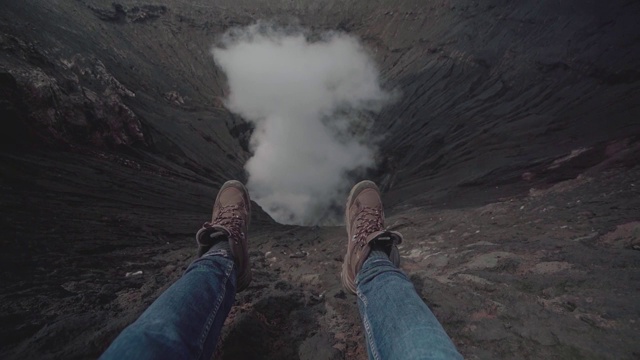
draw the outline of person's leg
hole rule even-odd
[[[368,351],[370,359],[463,359],[441,325],[427,306],[418,295],[413,285],[404,273],[393,264],[385,253],[381,251],[372,251],[356,278],[358,303],[363,322]]]
[[[236,291],[241,291],[247,288],[251,280],[251,270],[249,260],[247,235],[250,216],[250,200],[248,192],[242,183],[233,180],[225,183],[221,188],[214,203],[211,221],[205,223],[196,235],[199,258],[191,264],[181,278],[168,289],[132,324],[123,331],[103,354],[101,359],[211,359],[224,322],[233,304]]]
[[[376,360],[398,359],[402,360],[425,359],[463,359],[440,324],[418,295],[406,275],[398,268],[400,260],[397,247],[404,239],[399,232],[384,230],[384,212],[378,187],[372,181],[362,181],[354,186],[349,195],[345,210],[345,215],[347,234],[347,249],[341,273],[341,280],[346,290],[357,295],[359,307],[363,322],[369,357]]]
[[[206,254],[192,263],[181,278],[168,289],[132,324],[121,333],[102,356],[101,359],[210,359],[213,353],[224,322],[233,304],[236,291],[236,271],[233,259],[225,250],[216,250]]]

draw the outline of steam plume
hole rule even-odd
[[[391,98],[380,86],[378,68],[356,38],[343,33],[331,32],[317,36],[313,41],[307,32],[276,29],[263,23],[244,28],[233,30],[224,35],[219,45],[211,49],[215,62],[227,75],[230,93],[225,106],[256,126],[250,142],[254,154],[244,167],[249,174],[248,187],[252,197],[276,220],[282,223],[312,225],[336,221],[343,206],[346,194],[351,185],[350,175],[374,166],[374,141],[365,137],[374,113]]]

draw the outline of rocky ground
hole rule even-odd
[[[229,178],[247,179],[242,166],[250,155],[248,141],[252,128],[222,107],[226,84],[207,51],[218,35],[230,28],[265,19],[283,23],[294,21],[314,31],[339,30],[359,36],[380,64],[386,87],[400,89],[403,96],[379,115],[372,130],[379,140],[378,166],[369,176],[383,186],[389,227],[406,235],[401,250],[403,268],[466,358],[595,359],[639,359],[640,289],[640,86],[639,3],[613,0],[604,5],[570,1],[340,1],[194,1],[10,0],[0,3],[0,353],[2,359],[96,358],[112,339],[181,274],[195,255],[194,233],[207,218],[218,187]],[[278,225],[255,204],[250,240],[254,279],[248,291],[238,294],[215,357],[222,359],[366,359],[366,351],[355,299],[342,290],[337,276],[346,245],[342,227],[306,227]]]
[[[640,284],[640,169],[634,167],[612,169],[592,175],[585,175],[519,196],[508,196],[480,207],[442,209],[408,206],[391,209],[386,226],[402,232],[407,240],[401,247],[402,266],[466,358],[593,358],[634,359],[640,354],[636,337],[640,324],[640,307],[636,301]],[[195,186],[160,194],[152,192],[128,196],[126,185],[117,191],[134,201],[125,212],[112,193],[103,192],[110,184],[96,182],[95,203],[85,204],[87,195],[58,180],[61,169],[72,170],[68,162],[51,163],[43,169],[38,158],[31,158],[34,165],[23,173],[5,165],[3,172],[15,175],[12,182],[2,182],[5,195],[22,186],[32,190],[2,205],[12,211],[3,218],[5,229],[11,229],[16,240],[3,250],[2,312],[3,326],[3,356],[10,358],[95,358],[112,339],[186,269],[195,252],[193,233],[208,216],[214,187]],[[345,248],[345,230],[341,227],[305,227],[277,225],[260,216],[257,210],[250,236],[254,280],[248,290],[238,295],[220,341],[219,359],[314,359],[367,358],[355,298],[342,290],[338,275]],[[124,167],[111,173],[113,183],[165,181],[168,190],[174,181],[170,175],[146,174],[140,170]],[[34,213],[24,205],[38,209],[37,218],[24,223],[24,212]],[[57,187],[45,191],[40,187],[53,180]],[[198,208],[185,205],[180,200],[198,202]],[[92,171],[97,180],[103,178],[99,167]],[[79,175],[90,177],[85,165]],[[59,221],[75,214],[74,221]],[[16,159],[3,158],[4,165]]]
[[[634,171],[614,171],[559,183],[545,190],[532,190],[528,196],[505,198],[482,207],[450,210],[427,210],[417,207],[396,211],[387,220],[387,225],[402,232],[408,240],[401,247],[402,267],[410,276],[421,296],[443,324],[464,356],[471,359],[516,358],[638,358],[640,350],[634,335],[639,329],[640,307],[634,299],[638,296],[640,256],[640,201],[638,183],[640,172]],[[222,341],[222,358],[274,358],[339,359],[366,358],[361,324],[353,296],[344,293],[337,277],[344,251],[345,234],[342,228],[320,229],[287,228],[276,230],[277,236],[257,236],[253,257],[258,277],[250,292],[239,296]],[[240,346],[250,337],[250,346]],[[261,337],[250,336],[260,329]]]

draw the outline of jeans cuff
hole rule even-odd
[[[211,249],[201,256],[200,258],[202,258],[210,256],[221,256],[228,259],[233,259],[231,252],[225,249],[217,249],[211,248]]]
[[[367,259],[365,261],[363,265],[363,269],[367,263],[368,262],[379,260],[389,260],[389,256],[384,251],[378,250],[372,250],[369,255]]]

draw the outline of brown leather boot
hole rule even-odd
[[[251,280],[251,270],[248,252],[247,232],[250,220],[251,208],[249,193],[241,182],[234,180],[230,180],[223,184],[219,191],[213,206],[212,222],[206,222],[196,235],[196,239],[199,247],[199,255],[203,255],[215,242],[216,232],[223,236],[227,237],[232,254],[238,271],[237,280],[237,293],[247,288]]]
[[[345,220],[348,236],[347,252],[344,259],[341,275],[341,279],[345,289],[355,294],[356,290],[355,278],[371,251],[371,245],[372,241],[390,242],[390,251],[388,255],[393,263],[398,267],[400,259],[396,245],[402,242],[402,235],[397,232],[384,230],[384,213],[379,190],[375,183],[365,180],[355,185],[352,189],[348,198],[345,211]]]

